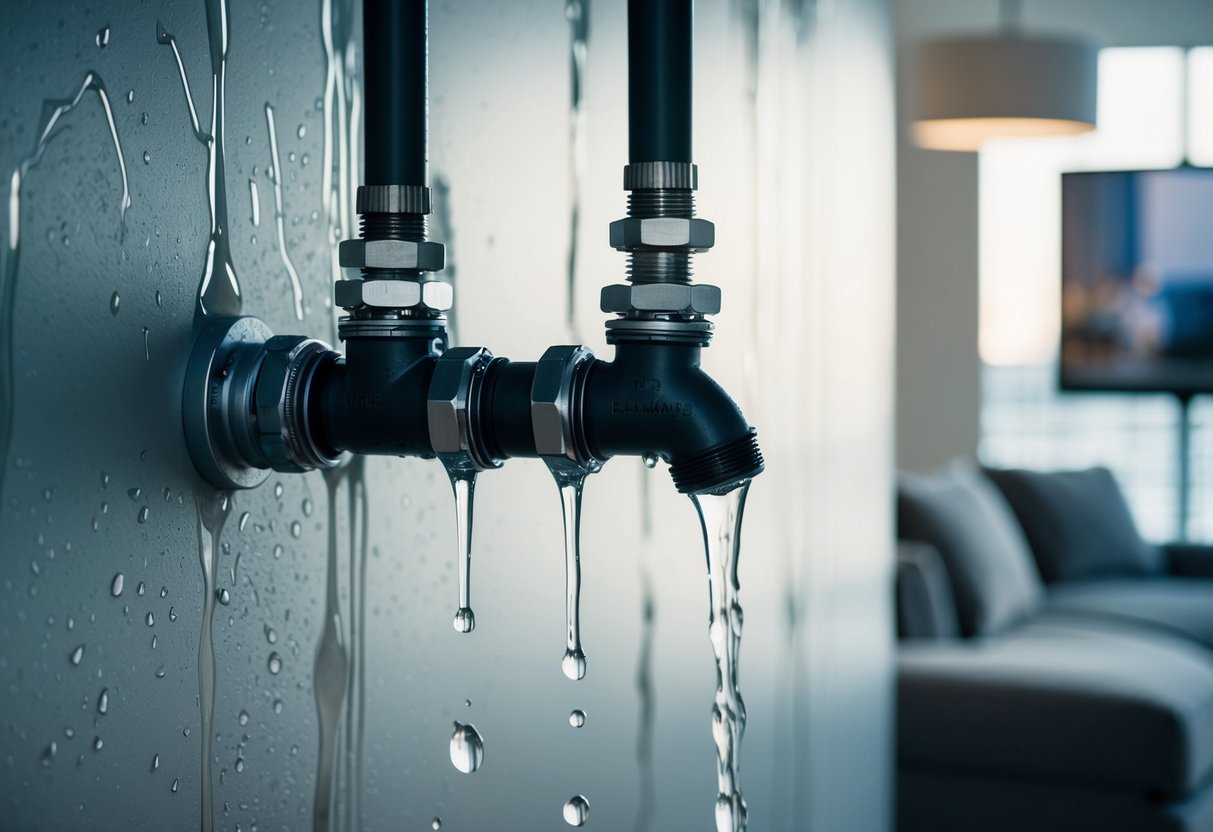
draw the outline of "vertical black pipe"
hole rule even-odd
[[[364,41],[365,185],[408,185],[425,186],[427,182],[427,101],[428,66],[427,43],[427,0],[363,0]]]
[[[629,41],[629,90],[630,162],[667,161],[691,163],[693,0],[629,0],[628,13]]]

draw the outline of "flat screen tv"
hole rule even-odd
[[[1062,292],[1060,386],[1069,390],[1168,392],[1184,395],[1213,391],[1213,169],[1182,167],[1177,169],[1068,173],[1062,175]]]

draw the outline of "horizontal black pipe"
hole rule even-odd
[[[428,65],[427,0],[363,0],[364,43],[365,185],[427,185],[427,99]]]
[[[632,163],[655,161],[692,162],[692,76],[693,0],[628,0],[629,66],[629,158]]]

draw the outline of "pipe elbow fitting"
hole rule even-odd
[[[755,432],[733,400],[699,365],[699,346],[680,344],[619,344],[615,362],[596,362],[590,371],[584,395],[585,432],[592,452],[601,459],[617,455],[656,455],[668,461],[672,477],[679,492],[691,494],[727,490],[737,483],[758,475],[765,467]]]

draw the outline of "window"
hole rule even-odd
[[[1186,158],[1194,164],[1213,165],[1213,49],[1150,48],[1110,48],[1101,52],[1097,131],[1074,138],[992,142],[980,153],[980,353],[984,363],[981,456],[988,465],[1060,468],[1107,464],[1120,479],[1144,535],[1155,540],[1173,539],[1178,529],[1178,403],[1167,395],[1064,394],[1057,391],[1055,366],[1059,333],[1060,261],[1060,174],[1065,171],[1176,166]],[[1193,403],[1192,484],[1189,538],[1213,541],[1213,507],[1213,486],[1213,396]]]

